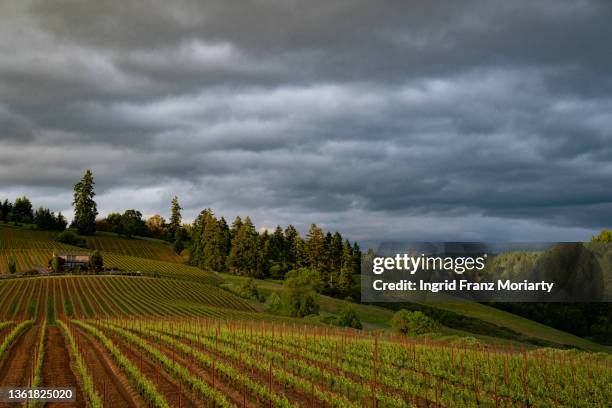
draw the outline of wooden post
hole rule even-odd
[[[314,386],[314,382],[311,382],[311,404],[312,408],[315,408],[315,395]]]
[[[272,377],[273,379],[272,372],[272,362],[270,362],[269,373],[269,391],[270,397],[269,404],[270,408],[272,407],[272,398],[273,386]]]

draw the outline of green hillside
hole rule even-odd
[[[52,277],[35,277],[0,281],[0,293],[6,294],[0,299],[0,320],[21,320],[35,317],[39,307],[52,307],[56,317],[81,318],[165,317],[190,318],[256,319],[269,318],[249,303],[227,291],[220,290],[214,286],[181,280],[120,276],[54,276]]]
[[[436,308],[483,321],[499,327],[506,328],[527,338],[540,339],[547,343],[570,346],[597,352],[612,352],[612,347],[608,347],[521,317],[492,307],[477,303],[457,302],[439,302],[437,303],[423,303],[424,306]],[[388,329],[390,320],[395,311],[379,306],[351,303],[366,328],[373,329]],[[345,305],[350,302],[318,294],[318,301],[323,313],[335,314]],[[264,291],[277,292],[282,291],[282,285],[276,282],[257,280],[257,286]],[[228,282],[228,286],[236,288],[244,278],[223,274],[223,278]],[[447,330],[447,333],[456,333],[475,336],[465,331]],[[489,337],[476,335],[475,337]]]
[[[231,302],[227,303],[210,304],[197,297],[190,297],[195,288],[203,288],[204,292],[225,294],[229,293],[215,287],[221,285],[231,290],[235,290],[243,278],[225,274],[220,274],[185,265],[181,257],[174,254],[171,247],[164,242],[150,239],[128,239],[104,233],[87,238],[87,250],[99,249],[107,267],[116,267],[123,271],[138,272],[145,276],[159,279],[115,277],[105,283],[104,288],[109,289],[114,285],[125,287],[125,291],[118,290],[114,298],[122,304],[120,293],[129,294],[133,299],[124,301],[134,305],[136,314],[147,315],[150,304],[155,304],[159,311],[151,314],[206,315],[223,315],[223,310],[230,307]],[[469,320],[472,327],[448,326],[443,333],[479,337],[489,341],[492,335],[502,341],[540,340],[543,344],[572,346],[587,350],[610,352],[610,348],[510,313],[477,303],[451,302],[426,303],[422,306],[452,313]],[[55,233],[0,225],[0,273],[7,274],[7,260],[10,255],[17,261],[19,271],[45,266],[54,251],[83,251],[83,248],[74,247],[57,242]],[[351,303],[366,329],[387,330],[394,311],[385,307]],[[154,282],[175,282],[174,280],[184,281],[185,285],[203,285],[189,287],[176,298],[160,299],[154,294],[165,292],[166,288]],[[323,315],[336,315],[348,302],[319,294],[318,301]],[[269,281],[257,281],[258,286],[265,292],[282,291],[281,283]],[[97,300],[95,292],[90,289],[86,292],[74,291],[75,296],[80,299],[84,308],[90,296]],[[79,282],[76,287],[89,288],[97,277],[85,277],[83,281],[69,279],[65,282]],[[239,313],[255,313],[259,318],[277,319],[270,314],[258,312],[250,305],[251,311],[244,310]],[[472,329],[478,325],[482,326],[477,331]],[[260,304],[256,309],[264,310]],[[90,310],[95,316],[99,312]],[[239,299],[232,295],[232,299]]]

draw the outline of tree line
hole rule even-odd
[[[172,243],[176,252],[180,254],[185,249],[189,250],[189,263],[200,268],[256,278],[284,279],[289,272],[306,268],[317,277],[320,283],[319,291],[335,295],[347,294],[353,284],[353,275],[361,272],[361,251],[357,243],[351,243],[338,232],[324,232],[317,224],[312,224],[306,236],[302,237],[292,224],[283,229],[279,226],[271,233],[266,230],[259,234],[249,216],[243,219],[239,216],[229,225],[223,217],[217,218],[211,209],[204,209],[191,224],[182,224],[182,209],[176,196],[172,200],[170,206],[170,216],[167,222],[159,213],[145,220],[139,210],[129,209],[121,213],[115,212],[99,219],[95,197],[95,184],[92,171],[87,170],[80,181],[75,184],[73,197],[74,217],[71,226],[81,235],[90,235],[98,231],[114,232],[128,237],[141,236],[159,238]],[[21,196],[12,203],[6,200],[0,206],[0,217],[4,222],[35,223],[40,229],[65,230],[67,223],[61,212],[56,215],[48,209],[40,208],[33,213],[30,200]]]
[[[6,199],[0,203],[0,220],[5,223],[26,224],[36,224],[40,229],[61,231],[65,229],[67,225],[67,221],[60,211],[57,215],[47,208],[40,207],[34,212],[31,201],[25,196],[16,198],[13,203]]]
[[[272,234],[267,230],[259,233],[248,215],[244,220],[238,215],[230,227],[222,216],[218,220],[211,209],[205,209],[198,216],[190,227],[191,246],[190,251],[190,264],[197,267],[249,277],[283,279],[288,272],[306,267],[319,278],[322,292],[332,294],[347,294],[353,283],[353,274],[359,274],[361,266],[361,252],[357,243],[352,244],[338,232],[325,232],[315,224],[312,224],[306,237],[302,238],[294,226],[288,225],[284,230],[278,225]]]

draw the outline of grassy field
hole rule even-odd
[[[605,346],[524,318],[492,307],[477,303],[457,302],[440,302],[438,303],[427,303],[423,305],[438,308],[484,321],[498,326],[505,327],[525,336],[543,340],[561,345],[566,345],[597,352],[612,352],[612,347]],[[365,328],[370,329],[388,329],[390,320],[393,315],[394,311],[379,306],[350,303],[355,309]],[[318,295],[317,301],[323,313],[335,314],[349,302],[342,300],[322,295]],[[282,285],[276,282],[258,280],[257,285],[261,290],[269,292],[278,292],[282,291]],[[231,289],[235,290],[245,278],[224,274],[223,278]],[[473,336],[488,341],[499,341],[497,339],[457,330],[447,330],[446,333]]]

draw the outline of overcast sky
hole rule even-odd
[[[294,223],[303,233],[312,221],[357,240],[489,240],[502,241],[583,240],[602,227],[612,227],[612,3],[608,1],[403,1],[265,0],[249,2],[217,1],[19,1],[0,1],[0,198],[28,195],[34,203],[70,214],[72,187],[88,167],[94,171],[100,214],[137,207],[147,216],[158,212],[167,217],[170,198],[178,194],[187,221],[207,206],[230,220],[237,215],[251,215],[258,228]]]

